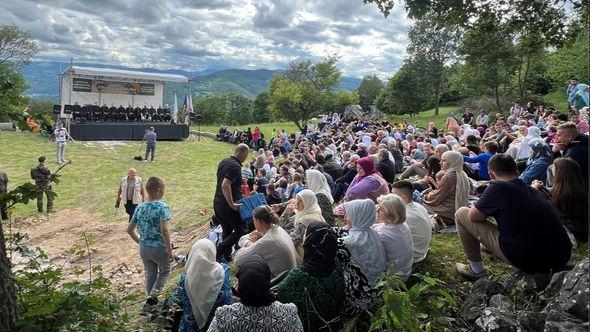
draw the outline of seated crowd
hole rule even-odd
[[[254,209],[250,230],[228,232],[224,224],[223,236],[232,235],[234,250],[230,256],[216,254],[214,245],[208,240],[197,241],[187,259],[187,272],[180,279],[174,299],[183,309],[180,331],[242,331],[246,330],[293,331],[337,330],[349,318],[370,307],[380,293],[379,278],[388,267],[404,281],[412,274],[413,265],[427,259],[433,232],[456,232],[467,263],[456,262],[456,273],[472,281],[485,274],[482,257],[483,251],[527,273],[560,271],[569,262],[573,248],[587,240],[588,107],[562,114],[552,109],[523,109],[517,102],[507,118],[497,113],[492,121],[483,110],[477,118],[467,109],[458,117],[451,113],[445,129],[439,129],[431,122],[426,128],[384,121],[344,120],[333,121],[325,115],[318,130],[307,130],[296,137],[274,131],[267,146],[260,130],[232,133],[226,129],[217,136],[220,140],[246,144],[258,150],[242,170],[239,189],[244,195],[262,193],[268,203]],[[227,264],[232,260],[238,268],[238,287],[232,294]],[[248,161],[248,147],[242,144],[236,148],[235,160]]]

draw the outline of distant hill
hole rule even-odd
[[[161,70],[150,68],[134,68],[88,63],[76,63],[76,65],[129,70],[183,75],[187,77],[192,76],[192,82],[191,87],[193,99],[209,94],[218,95],[230,93],[236,93],[254,99],[258,93],[266,89],[268,84],[275,74],[283,72],[279,70],[258,69],[254,70],[232,69],[209,69],[199,72],[190,72],[172,69],[168,70]],[[31,64],[23,68],[23,73],[30,87],[25,93],[29,96],[41,99],[49,99],[57,102],[59,97],[59,73],[69,66],[69,63],[63,62],[39,61]],[[166,87],[165,103],[172,104],[175,91],[180,104],[188,90],[188,84],[168,83]],[[361,79],[350,77],[342,77],[337,89],[353,91],[360,85]]]

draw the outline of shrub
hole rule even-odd
[[[456,310],[456,302],[450,294],[442,288],[446,284],[438,279],[429,276],[416,273],[411,276],[417,280],[409,289],[399,277],[388,270],[382,278],[381,285],[383,289],[381,306],[377,309],[369,331],[428,331],[437,330],[448,326],[455,320],[449,316]]]

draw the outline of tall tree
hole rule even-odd
[[[0,27],[0,118],[8,116],[13,117],[26,103],[26,98],[22,95],[26,86],[25,80],[20,72],[16,71],[17,66],[24,63],[29,63],[32,58],[38,51],[35,41],[32,40],[29,33],[21,31],[18,27],[12,25]],[[3,231],[3,221],[0,221],[0,281],[0,326],[0,331],[13,331],[16,324],[17,316],[17,307],[16,290],[12,273],[10,260],[8,259]]]
[[[425,84],[423,80],[425,76],[421,72],[425,65],[426,60],[419,56],[412,59],[408,58],[401,67],[382,90],[375,102],[376,106],[382,111],[389,114],[415,114],[425,110],[430,104],[432,98],[429,92],[419,88]]]
[[[270,104],[270,100],[269,96],[268,91],[263,91],[259,93],[254,101],[253,111],[252,116],[252,120],[256,123],[265,123],[270,121],[270,116],[268,108]]]
[[[36,43],[31,37],[30,33],[19,29],[16,25],[4,25],[0,27],[0,63],[10,63],[18,65],[24,64],[28,64],[38,51],[38,48]]]
[[[434,99],[435,115],[439,115],[439,105],[445,79],[445,68],[454,58],[455,51],[458,43],[458,30],[446,27],[436,27],[431,18],[426,18],[419,21],[411,27],[408,33],[410,43],[407,48],[408,56],[413,57],[423,57],[424,66],[421,73],[426,76],[423,80],[427,83],[426,87],[430,89]]]
[[[277,75],[271,81],[268,88],[270,102],[269,109],[276,118],[286,119],[295,123],[298,128],[303,128],[312,117],[322,112],[329,110],[330,103],[330,99],[333,95],[333,88],[340,80],[340,72],[336,64],[337,60],[335,57],[329,57],[316,63],[309,60],[307,61],[291,63],[288,71],[283,75]]]
[[[516,50],[512,42],[512,36],[506,24],[501,24],[499,18],[490,12],[488,18],[480,20],[478,24],[467,32],[458,50],[459,54],[464,56],[466,68],[467,66],[466,75],[462,79],[472,85],[481,87],[483,91],[492,94],[496,102],[496,107],[498,112],[502,111],[502,107],[501,96],[506,94],[506,90],[509,83],[511,75],[516,71],[518,64],[518,60]]]
[[[359,98],[359,103],[364,109],[368,108],[373,105],[374,100],[375,100],[383,88],[384,86],[383,82],[374,73],[373,75],[368,75],[364,77],[356,91],[358,92]]]
[[[501,0],[489,1],[467,0],[462,1],[452,0],[404,0],[362,0],[366,4],[375,4],[386,17],[390,15],[396,3],[404,5],[409,18],[416,20],[421,20],[429,16],[433,16],[438,27],[447,26],[469,28],[476,26],[483,20],[488,20],[490,11],[504,23],[513,24],[525,28],[531,24],[542,28],[543,37],[550,45],[557,45],[567,40],[573,35],[579,33],[580,29],[572,29],[571,22],[583,12],[578,9],[587,7],[587,0]],[[564,10],[569,6],[574,10]]]

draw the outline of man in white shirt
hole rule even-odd
[[[60,166],[61,165],[65,163],[65,151],[67,143],[66,144],[67,138],[67,130],[63,127],[63,123],[58,121],[57,126],[57,127],[54,131],[54,135],[57,147],[57,162]]]
[[[411,182],[407,181],[397,181],[392,184],[392,193],[401,197],[406,204],[406,222],[410,229],[412,235],[414,252],[413,261],[415,263],[419,262],[425,259],[428,251],[431,239],[431,225],[429,219],[429,215],[424,206],[411,200],[414,188]]]

